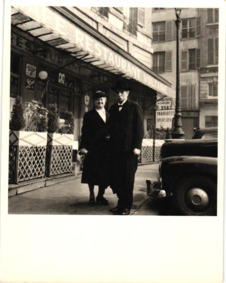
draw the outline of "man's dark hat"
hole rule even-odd
[[[112,90],[131,90],[131,88],[128,82],[126,81],[118,80],[112,88]]]
[[[95,91],[95,92],[93,96],[93,99],[99,99],[97,98],[107,97],[106,93],[100,90],[99,90]]]

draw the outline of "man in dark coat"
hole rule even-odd
[[[109,117],[109,113],[105,109],[106,100],[106,96],[105,92],[99,90],[95,92],[93,97],[94,101],[94,108],[88,112],[85,113],[83,121],[82,132],[81,140],[79,148],[80,148],[80,153],[85,155],[81,183],[87,183],[89,187],[90,195],[89,205],[94,205],[95,201],[94,186],[97,185],[99,186],[98,196],[97,194],[96,202],[100,204],[108,204],[108,201],[104,198],[104,194],[105,190],[109,185],[109,141],[107,125],[107,121]]]
[[[118,199],[118,206],[110,210],[116,215],[129,215],[133,202],[133,192],[135,175],[138,163],[138,158],[140,154],[144,132],[143,125],[143,116],[141,107],[135,102],[128,100],[128,97],[131,89],[126,83],[119,80],[113,88],[117,96],[118,102],[111,107],[109,113],[110,113],[109,124],[111,151],[111,186],[113,190],[117,195]]]

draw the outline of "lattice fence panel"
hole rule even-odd
[[[144,163],[152,162],[153,160],[153,148],[150,146],[144,146],[142,147],[141,156],[141,162]]]
[[[155,152],[153,152],[153,147],[151,146],[143,146],[141,152],[141,163],[148,163],[154,161],[155,161],[159,161],[160,157],[160,153],[161,147],[157,146],[155,148]],[[154,160],[153,159],[153,154],[154,156]]]
[[[47,146],[47,162],[46,160],[47,168],[47,176],[51,176],[68,173],[72,173],[72,164],[73,166],[72,159],[72,155],[73,153],[72,146],[60,145],[62,146],[56,145],[52,145],[54,146]]]
[[[161,147],[156,147],[155,150],[155,158],[154,159],[155,161],[159,161],[160,159],[160,155]]]
[[[11,183],[15,182],[16,178],[16,163],[17,159],[18,147],[16,146],[9,146],[9,175],[8,174],[9,179],[9,183]]]
[[[45,176],[45,168],[46,150],[46,146],[34,146],[30,147],[24,146],[19,146],[18,149],[18,171],[16,181],[17,182],[25,181],[34,179],[39,178],[44,178]]]

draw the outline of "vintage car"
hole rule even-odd
[[[178,214],[185,215],[216,215],[217,209],[217,142],[217,138],[210,139],[206,138],[202,139],[202,134],[195,132],[195,138],[190,140],[171,140],[164,143],[161,149],[161,158],[159,164],[159,172],[157,185],[156,182],[153,187],[148,186],[148,195],[152,194],[154,190],[161,192],[165,192],[166,196],[172,197],[172,204]],[[205,131],[202,129],[200,130],[204,136]],[[215,130],[215,136],[217,130]],[[200,138],[196,138],[198,135]]]

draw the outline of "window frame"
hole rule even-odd
[[[215,24],[219,22],[219,8],[207,8],[207,24]]]
[[[218,97],[218,82],[214,81],[210,82],[208,84],[208,98],[213,99],[219,98]],[[217,95],[214,95],[215,94]]]
[[[186,18],[182,19],[182,24],[181,35],[181,39],[186,39],[195,38],[196,36],[196,25],[197,21],[195,17],[191,17],[193,18]],[[183,25],[185,22],[186,20],[186,27],[183,27]],[[192,26],[192,21],[194,22],[194,26]],[[187,34],[186,35],[186,36],[183,35]]]
[[[205,116],[205,126],[206,128],[213,127],[217,127],[218,125],[218,116]],[[214,119],[213,120],[213,121],[207,121],[207,118],[216,118]],[[209,125],[206,124],[209,123]],[[212,124],[210,123],[212,122]]]
[[[162,22],[154,22],[152,25],[152,42],[154,43],[165,42],[166,40],[166,22],[164,21],[160,21]]]
[[[165,71],[165,51],[161,51],[163,52],[155,52],[153,55],[153,70],[157,73],[164,73]],[[161,65],[162,63],[162,67]],[[156,63],[158,64],[155,64]]]

